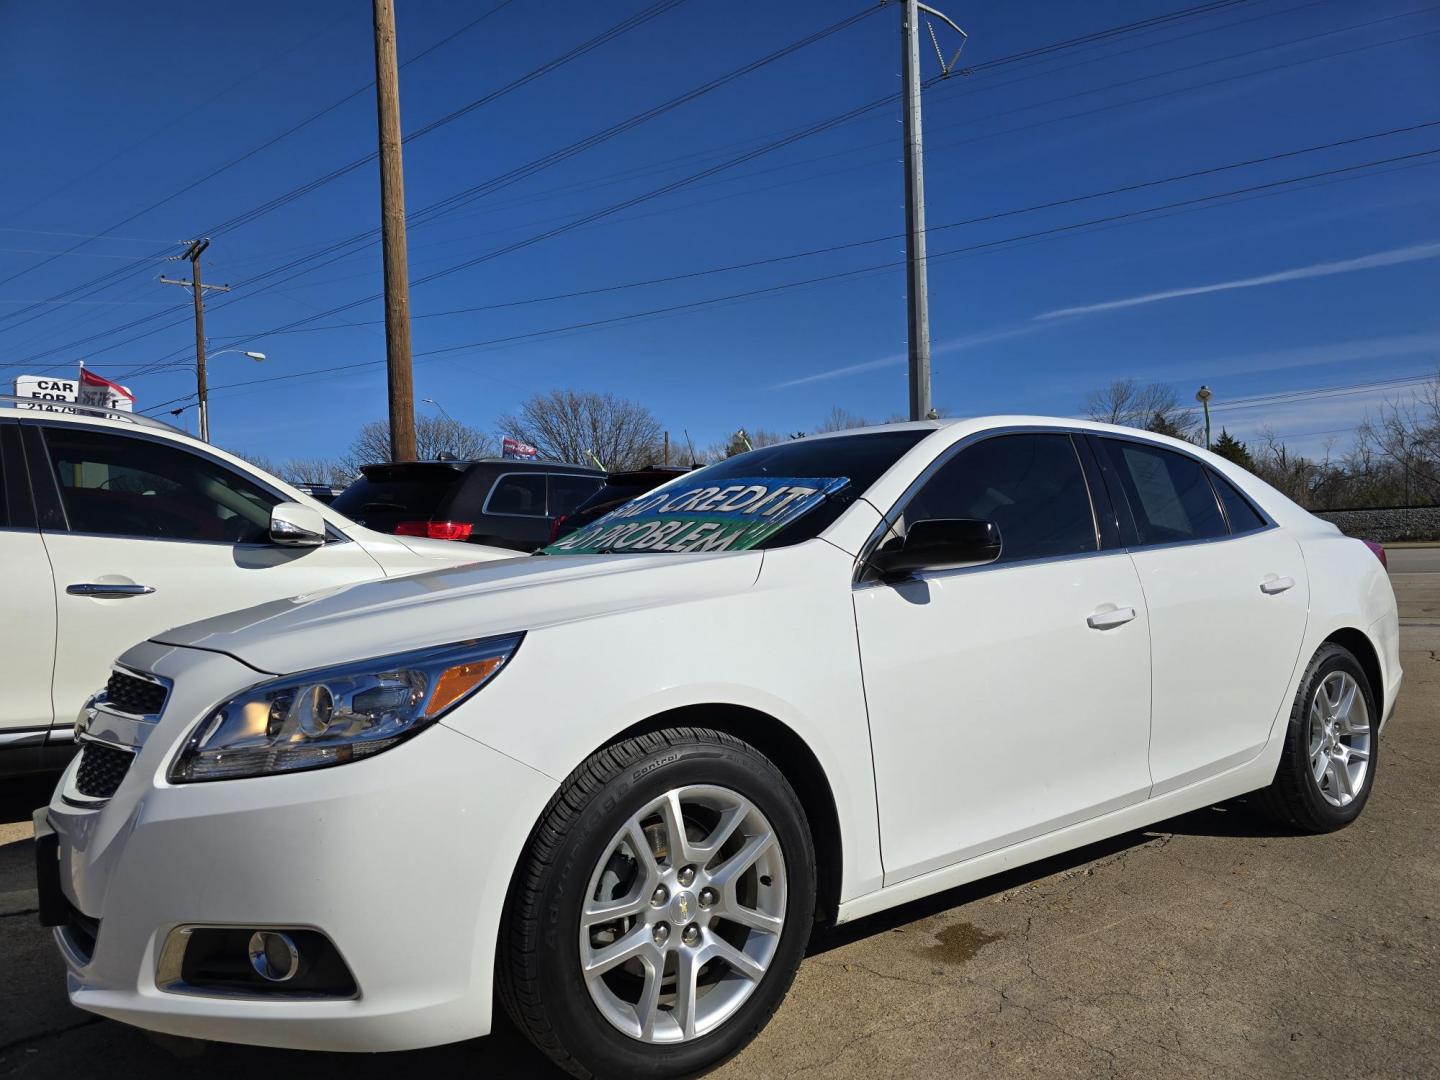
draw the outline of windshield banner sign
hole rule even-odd
[[[746,550],[755,546],[848,485],[848,478],[734,477],[719,482],[673,485],[630,501],[604,517],[542,549],[549,555],[648,551],[671,552]]]

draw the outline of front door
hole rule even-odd
[[[1085,477],[1070,435],[1050,432],[993,436],[959,450],[891,516],[897,535],[918,519],[979,517],[997,524],[1003,549],[997,563],[975,568],[923,573],[902,582],[865,581],[855,586],[854,601],[872,738],[886,885],[965,860],[1145,799],[1150,786],[1147,758],[1150,701],[1148,620],[1135,567],[1123,550],[1101,551]]]
[[[383,575],[380,567],[357,543],[340,539],[312,548],[276,546],[268,542],[269,511],[281,498],[219,460],[163,439],[57,423],[28,433],[32,461],[40,458],[35,482],[58,492],[58,514],[43,524],[42,537],[54,571],[57,626],[53,699],[57,723],[71,723],[87,696],[105,684],[112,662],[130,646],[171,627],[276,599]]]
[[[50,563],[38,530],[17,424],[0,421],[0,568],[4,568],[5,618],[0,624],[0,655],[3,659],[5,690],[0,695],[0,750],[43,742],[53,717],[50,690],[54,659],[55,627],[55,604]],[[7,764],[0,759],[0,772]]]

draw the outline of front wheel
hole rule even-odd
[[[1308,666],[1294,701],[1280,763],[1274,781],[1256,797],[1261,809],[1274,818],[1305,831],[1319,833],[1340,829],[1359,816],[1372,791],[1378,760],[1379,715],[1374,688],[1354,655],[1340,645],[1328,642],[1319,649]]]
[[[542,817],[515,880],[502,933],[498,977],[500,995],[515,1022],[539,1048],[576,1076],[676,1077],[708,1068],[739,1052],[769,1020],[792,982],[813,924],[815,885],[813,845],[802,806],[783,774],[757,750],[732,736],[706,729],[673,728],[619,742],[596,753],[571,774]]]

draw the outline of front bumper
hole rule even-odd
[[[509,880],[527,837],[555,786],[548,777],[439,724],[389,751],[351,764],[292,775],[169,786],[163,776],[177,738],[160,747],[152,736],[112,801],[97,807],[78,806],[63,797],[78,763],[72,761],[40,823],[58,834],[60,885],[65,900],[95,933],[88,956],[68,927],[56,929],[74,1005],[137,1026],[183,1036],[300,1049],[363,1051],[414,1049],[489,1033],[495,943]],[[157,960],[168,933],[179,925],[315,927],[330,938],[353,974],[360,991],[351,999],[296,1000],[254,995],[163,991],[156,983]]]

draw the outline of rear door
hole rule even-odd
[[[1156,796],[1196,782],[1252,759],[1264,745],[1278,715],[1289,705],[1286,696],[1298,658],[1308,613],[1308,582],[1299,545],[1230,484],[1194,456],[1141,440],[1091,437],[1120,515],[1149,610],[1153,699],[1150,763]]]
[[[6,617],[0,621],[0,651],[6,676],[4,693],[0,693],[0,750],[43,743],[52,720],[51,685],[55,654],[56,604],[50,563],[38,530],[20,438],[20,427],[12,421],[0,421],[0,565],[3,569]],[[5,760],[0,757],[0,771],[6,768]]]
[[[22,425],[45,549],[55,574],[51,603],[56,617],[53,707],[58,723],[72,721],[87,696],[105,683],[112,661],[129,646],[171,627],[254,604],[383,575],[383,570],[359,544],[339,537],[319,547],[281,547],[268,542],[269,510],[284,497],[220,460],[164,438],[76,424],[26,424]]]

